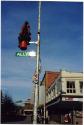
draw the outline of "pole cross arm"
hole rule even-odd
[[[31,41],[28,43],[33,44],[37,44],[37,41]]]

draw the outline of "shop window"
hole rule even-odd
[[[67,81],[67,93],[76,93],[75,86],[75,82],[73,81]]]
[[[80,81],[80,93],[83,93],[83,83],[84,82]]]

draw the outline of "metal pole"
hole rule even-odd
[[[45,124],[46,112],[46,84],[45,82],[44,88],[45,92],[44,103],[44,124]]]
[[[35,85],[35,93],[34,96],[35,94],[34,99],[34,113],[33,120],[33,124],[37,124],[37,114],[38,116],[37,112],[39,99],[39,68],[40,54],[40,14],[41,6],[41,2],[39,2],[39,8],[38,21],[38,27],[37,40],[37,48],[36,52],[37,50],[36,61],[36,72],[38,81],[37,82]]]

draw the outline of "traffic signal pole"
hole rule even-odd
[[[38,28],[37,39],[37,43],[36,56],[36,69],[37,79],[37,83],[35,83],[35,87],[34,96],[34,106],[33,119],[33,124],[37,124],[37,117],[38,113],[37,110],[38,112],[39,98],[39,74],[40,74],[39,70],[40,66],[39,67],[40,57],[40,20],[41,6],[41,1],[39,1],[39,7],[38,20]]]

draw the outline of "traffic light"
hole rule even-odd
[[[28,45],[30,45],[30,43],[29,43],[31,39],[30,27],[28,22],[26,21],[23,26],[22,29],[22,31],[20,33],[18,38],[19,42],[19,46],[18,47],[22,50],[26,50]]]
[[[27,41],[24,40],[19,43],[19,48],[22,50],[26,50],[27,48]]]

